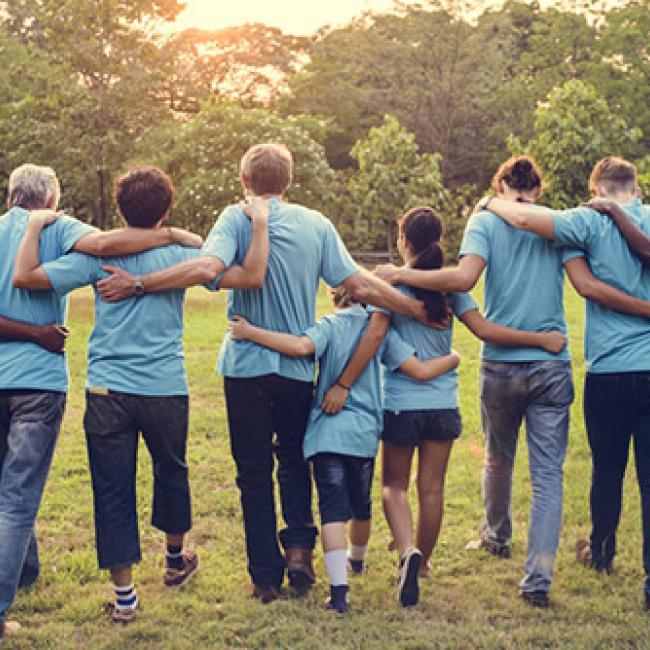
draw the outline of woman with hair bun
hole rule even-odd
[[[445,475],[453,442],[461,434],[461,421],[458,405],[456,370],[452,370],[430,381],[418,383],[399,370],[394,372],[384,371],[384,412],[382,468],[382,491],[384,510],[400,557],[399,568],[398,599],[403,606],[415,605],[419,596],[418,578],[428,575],[430,558],[438,538],[443,515]],[[405,341],[414,347],[419,360],[432,359],[450,354],[452,337],[450,314],[454,314],[479,338],[501,346],[540,346],[552,354],[558,353],[565,347],[566,339],[560,332],[523,332],[491,323],[481,316],[476,303],[468,294],[454,293],[447,295],[426,289],[399,286],[399,290],[424,302],[429,323],[425,324],[410,318],[374,309],[367,329],[348,365],[324,400],[323,409],[329,412],[333,394],[348,395],[341,387],[349,387],[375,353],[390,325]],[[408,269],[428,270],[441,268],[445,261],[441,241],[443,221],[430,207],[419,207],[408,211],[399,221],[398,249]],[[413,519],[408,497],[412,461],[416,448],[418,452],[417,488],[419,505],[415,536],[413,536]]]

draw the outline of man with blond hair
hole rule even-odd
[[[216,370],[223,375],[232,453],[237,467],[237,483],[241,496],[248,560],[248,569],[253,585],[253,595],[266,603],[277,598],[287,570],[290,584],[299,593],[313,585],[312,551],[317,537],[311,510],[311,477],[308,463],[303,459],[302,446],[313,395],[314,359],[292,358],[249,341],[235,341],[225,335]],[[331,222],[317,211],[283,200],[292,180],[293,160],[287,147],[277,144],[261,144],[250,148],[242,158],[240,178],[245,194],[269,200],[269,263],[262,288],[230,291],[228,306],[228,318],[240,315],[256,326],[299,336],[315,323],[316,299],[321,278],[332,287],[343,285],[357,300],[421,318],[423,306],[381,281],[361,272],[350,256]],[[99,284],[105,300],[122,299],[134,293],[136,279],[147,293],[194,285],[202,281],[204,267],[216,264],[219,271],[242,262],[251,240],[251,224],[239,205],[226,207],[210,234],[203,249],[204,257],[137,279],[122,272]],[[281,553],[278,540],[273,481],[274,455],[277,459],[282,513],[286,526],[278,536],[285,553]]]
[[[60,185],[52,168],[26,164],[14,170],[9,178],[8,197],[9,211],[0,218],[0,383],[0,547],[2,554],[0,565],[0,637],[18,630],[18,623],[5,621],[6,614],[14,600],[18,586],[31,585],[39,575],[39,564],[34,525],[48,473],[64,410],[68,379],[66,360],[61,352],[66,332],[62,326],[66,317],[67,299],[51,294],[39,294],[14,287],[12,280],[15,259],[22,239],[28,229],[40,229],[51,220],[59,201]],[[65,214],[42,230],[40,237],[40,259],[44,262],[52,261],[73,250],[95,255],[111,256],[138,252],[175,241],[185,241],[183,231],[166,229],[155,232],[142,231],[103,233]]]

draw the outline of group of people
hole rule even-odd
[[[95,289],[95,324],[89,342],[84,424],[93,493],[98,567],[109,570],[116,593],[111,617],[122,624],[135,620],[139,606],[131,569],[141,558],[135,494],[137,445],[141,433],[153,460],[154,486],[152,524],[166,535],[165,587],[183,587],[199,568],[198,555],[183,544],[192,522],[186,453],[189,403],[182,347],[184,290],[198,284],[210,290],[228,289],[228,326],[216,367],[223,377],[231,448],[237,470],[252,595],[266,603],[278,598],[286,575],[291,589],[304,593],[315,581],[312,559],[317,533],[312,514],[312,475],[317,488],[324,561],[331,587],[327,607],[343,615],[348,609],[348,574],[365,572],[371,513],[371,489],[375,459],[382,440],[382,501],[399,560],[397,598],[405,608],[419,602],[419,580],[427,576],[443,517],[445,475],[453,443],[461,433],[456,370],[460,358],[451,348],[454,315],[484,342],[479,399],[486,447],[482,482],[485,514],[479,529],[482,547],[500,558],[510,557],[512,472],[520,426],[525,420],[532,487],[530,526],[521,595],[532,606],[547,607],[561,525],[562,479],[573,387],[563,303],[564,271],[587,302],[585,420],[593,461],[590,538],[577,542],[578,559],[597,570],[612,571],[628,450],[632,437],[642,500],[644,569],[650,575],[650,392],[650,236],[650,210],[641,204],[634,165],[612,156],[598,162],[589,181],[594,198],[588,205],[559,212],[535,205],[543,186],[536,162],[524,155],[504,162],[493,179],[495,195],[482,199],[467,225],[457,267],[444,267],[442,219],[429,206],[410,209],[399,220],[398,248],[405,266],[382,265],[372,275],[358,268],[330,221],[317,211],[282,200],[292,181],[293,157],[282,144],[252,146],[242,158],[240,178],[246,199],[224,210],[204,244],[199,236],[165,225],[175,196],[169,176],[154,166],[135,166],[115,181],[115,200],[127,227],[106,233],[56,211],[61,191],[53,169],[27,164],[15,169],[8,182],[8,212],[0,218],[0,493],[0,637],[20,627],[5,618],[19,587],[34,584],[40,570],[34,526],[65,407],[67,376],[64,348],[67,293],[88,284]],[[333,288],[334,312],[315,322],[316,299],[321,279]],[[418,510],[415,527],[407,493],[416,449]],[[485,270],[485,315],[468,294]],[[283,527],[278,533],[273,474],[276,459]],[[645,605],[650,608],[650,578],[645,579]]]

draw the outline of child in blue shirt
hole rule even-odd
[[[250,324],[242,318],[236,318],[231,324],[231,337],[237,341],[251,341],[290,356],[313,356],[320,360],[318,382],[303,447],[305,459],[311,459],[319,497],[324,557],[331,586],[328,607],[343,615],[348,608],[346,523],[350,520],[351,564],[362,573],[370,531],[372,477],[382,423],[382,403],[380,381],[380,367],[383,362],[389,372],[402,371],[417,381],[426,381],[451,370],[459,364],[459,355],[452,353],[424,362],[416,358],[413,347],[403,342],[395,332],[390,331],[352,389],[344,408],[334,416],[327,415],[320,406],[327,389],[335,382],[348,360],[368,322],[368,313],[361,305],[353,303],[343,287],[334,292],[335,313],[325,316],[301,336],[268,331]]]

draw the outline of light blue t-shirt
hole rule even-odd
[[[458,376],[456,370],[452,370],[440,376],[425,382],[415,380],[401,371],[391,372],[389,368],[384,374],[384,409],[395,412],[418,410],[449,409],[458,408]],[[441,330],[429,327],[409,317],[396,313],[391,313],[391,326],[403,341],[413,346],[418,359],[425,361],[450,354],[452,348],[453,320],[447,329]],[[478,309],[478,305],[468,293],[452,293],[449,297],[450,308],[458,318],[468,311]],[[410,297],[415,297],[411,289],[404,286],[397,286],[399,290]],[[387,314],[385,310],[370,308]]]
[[[358,270],[331,222],[320,213],[301,206],[272,199],[270,203],[269,230],[270,252],[264,284],[260,289],[230,290],[228,302],[228,318],[241,315],[254,325],[274,331],[300,335],[315,323],[316,297],[321,277],[329,286],[337,286]],[[274,374],[303,381],[314,381],[314,360],[307,358],[291,358],[249,341],[233,341],[227,333],[223,341],[217,364],[217,372],[228,377],[252,377]],[[251,240],[251,223],[237,204],[226,208],[215,225],[203,248],[203,254],[219,257],[227,268],[233,264],[242,264]]]
[[[586,253],[593,275],[600,280],[629,294],[645,300],[650,300],[650,273],[630,251],[627,244],[610,218],[586,207],[580,207],[554,213],[554,240],[557,245],[577,247]],[[585,331],[585,357],[589,372],[595,373],[650,372],[650,324],[648,320],[614,311],[587,300]],[[650,234],[650,208],[636,200],[623,207],[628,215],[646,234]]]
[[[133,297],[117,303],[105,303],[95,289],[95,327],[89,339],[87,389],[104,389],[136,395],[155,396],[187,395],[188,391],[184,364],[183,341],[183,311],[185,290],[173,290]],[[108,260],[77,253],[64,256],[43,266],[55,292],[62,296],[79,287],[95,283],[108,275],[101,267],[105,264],[120,267],[132,274],[141,276],[199,256],[200,250],[171,245],[129,256],[112,258]]]
[[[471,254],[480,256],[486,263],[484,294],[484,316],[492,322],[512,328],[536,332],[559,331],[567,335],[563,301],[564,276],[563,265],[570,259],[581,254],[577,251],[562,250],[538,235],[514,228],[492,212],[482,211],[473,215],[468,221],[460,251],[460,257]],[[554,355],[541,348],[527,347],[505,347],[485,342],[482,349],[482,358],[487,361],[506,362],[517,362],[570,360],[568,345],[560,354]]]
[[[377,452],[380,433],[382,428],[381,362],[394,371],[414,354],[413,347],[405,343],[393,330],[389,330],[376,355],[369,363],[353,385],[343,409],[336,415],[325,414],[320,407],[327,390],[334,384],[345,368],[367,326],[368,316],[367,311],[358,305],[325,316],[305,333],[315,344],[315,358],[320,360],[319,375],[315,399],[310,415],[303,447],[304,457],[309,458],[319,453],[334,453],[367,458],[374,457]]]
[[[0,218],[0,316],[37,325],[64,324],[67,316],[67,299],[50,292],[17,289],[13,286],[12,279],[17,251],[27,228],[29,211],[15,206]],[[28,389],[67,392],[68,375],[65,355],[52,353],[33,343],[20,341],[0,341],[0,390]],[[61,216],[52,224],[43,229],[40,239],[40,258],[42,263],[54,260],[68,252],[84,236],[96,230],[92,227],[69,216]]]

